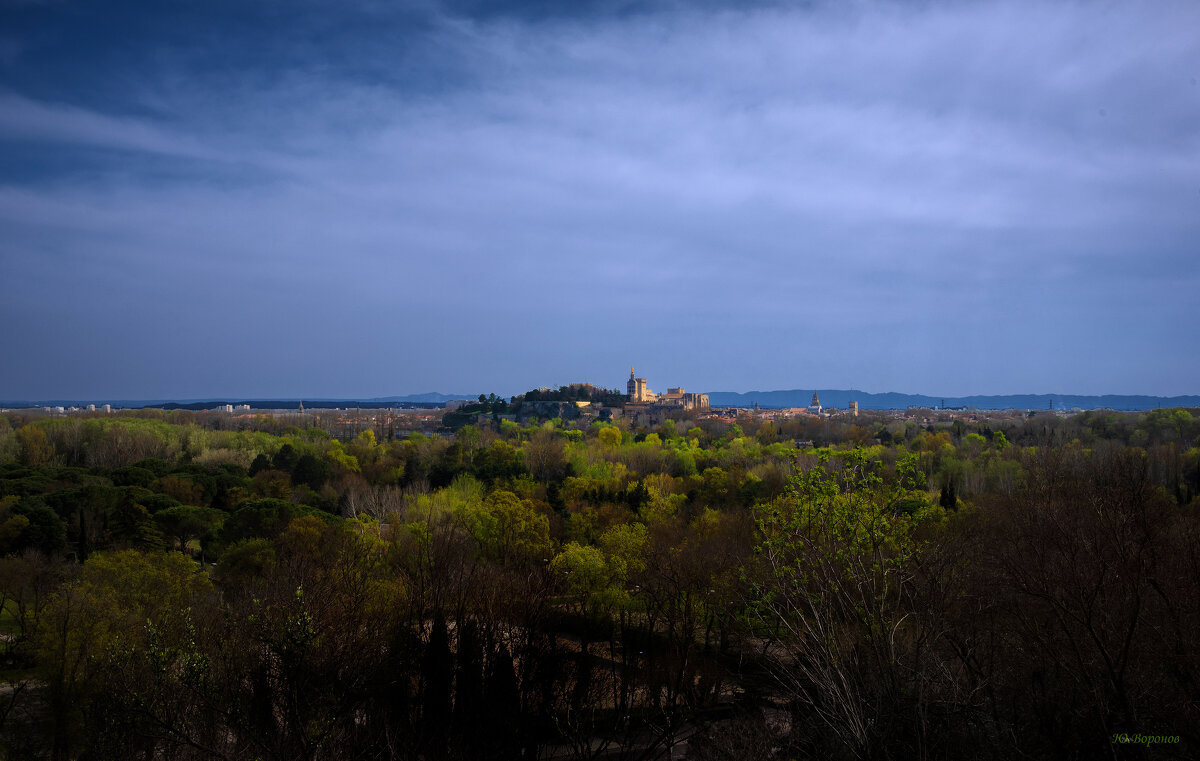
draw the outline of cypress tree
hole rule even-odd
[[[488,659],[485,687],[485,697],[487,705],[486,717],[488,749],[487,757],[498,759],[511,759],[519,756],[521,735],[520,726],[520,697],[512,657],[507,647],[502,644]]]
[[[446,757],[447,743],[451,727],[452,702],[453,658],[449,645],[449,639],[445,619],[440,615],[435,619],[422,666],[421,705],[422,722],[421,727],[422,745],[428,758],[439,759]]]
[[[480,738],[479,728],[485,714],[483,647],[477,624],[473,621],[468,621],[459,628],[456,674],[455,678],[454,723],[457,737],[462,747],[464,758],[474,758],[479,756]]]

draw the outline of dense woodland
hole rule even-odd
[[[581,430],[554,419],[524,426],[485,416],[451,435],[397,434],[393,427],[369,426],[341,441],[304,420],[150,411],[51,418],[10,412],[0,416],[0,712],[0,756],[16,759],[560,759],[685,757],[692,759],[1194,758],[1200,744],[1200,419],[1179,409],[1148,412],[905,420],[883,415],[774,421],[670,420],[650,430],[598,423]]]

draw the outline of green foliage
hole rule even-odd
[[[27,531],[30,525],[30,519],[24,515],[14,515],[2,514],[0,520],[0,555],[7,555],[23,548],[24,541],[23,536]]]
[[[484,417],[451,438],[378,429],[346,441],[265,418],[244,424],[265,430],[221,430],[229,418],[161,414],[44,420],[0,414],[0,566],[0,613],[13,635],[0,649],[12,664],[37,667],[35,684],[13,690],[10,718],[46,738],[28,757],[137,757],[426,758],[545,755],[547,741],[582,756],[669,752],[679,727],[697,727],[705,744],[737,720],[748,689],[789,708],[789,736],[755,722],[760,755],[800,758],[950,757],[986,748],[996,757],[1048,757],[1068,746],[1088,757],[1099,755],[1086,741],[1123,716],[1182,727],[1188,685],[1200,680],[1190,636],[1200,624],[1194,544],[1200,463],[1195,415],[1166,412],[979,418],[944,415],[922,424],[879,417],[724,422],[704,417],[647,429],[625,420],[574,431],[563,420],[525,427]],[[1074,734],[1054,746],[1039,719],[1069,717]],[[773,679],[749,682],[734,662],[766,667]],[[297,502],[360,514],[345,521]]]
[[[155,481],[156,477],[154,472],[145,468],[131,465],[113,470],[111,476],[112,482],[118,486],[136,486],[147,488]]]
[[[887,485],[878,475],[879,463],[868,461],[859,450],[843,453],[840,472],[833,471],[829,454],[819,455],[818,462],[790,481],[785,494],[756,510],[758,537],[755,549],[761,562],[748,609],[748,622],[758,630],[780,632],[784,654],[777,663],[795,686],[789,694],[818,715],[832,736],[846,750],[858,754],[872,742],[862,711],[871,694],[887,701],[891,682],[878,690],[874,680],[894,676],[908,639],[902,630],[908,617],[903,600],[911,593],[912,573],[923,547],[913,536],[914,520],[895,508],[913,497],[901,486]]]
[[[48,555],[54,555],[66,550],[66,528],[61,518],[38,497],[26,497],[12,503],[13,497],[8,497],[9,506],[0,511],[0,519],[4,534],[8,537],[3,548],[4,553],[18,553],[27,549],[33,549]]]
[[[600,549],[573,541],[567,543],[551,560],[550,571],[561,579],[570,598],[568,604],[581,614],[589,618],[599,620],[611,615],[618,607],[628,603],[623,586],[624,579],[621,572]]]
[[[219,535],[219,547],[225,547],[242,540],[253,538],[274,538],[295,518],[306,515],[313,515],[329,522],[338,520],[333,516],[315,509],[274,498],[263,498],[245,502],[225,519]]]
[[[230,545],[221,555],[217,565],[217,577],[225,586],[233,586],[251,578],[261,578],[275,569],[277,560],[273,542],[267,538],[257,537],[237,541]]]
[[[144,550],[155,550],[164,548],[163,538],[145,506],[134,501],[132,496],[126,492],[113,510],[108,522],[110,534],[113,541],[118,547],[128,547]]]
[[[329,478],[329,466],[325,461],[309,453],[305,453],[299,457],[293,469],[293,477],[296,483],[303,484],[314,490],[319,490]]]
[[[894,591],[893,584],[920,548],[913,536],[913,520],[897,507],[917,498],[907,488],[886,485],[878,474],[879,463],[867,461],[858,450],[844,454],[840,472],[831,469],[831,455],[822,452],[816,464],[790,480],[784,495],[755,509],[759,530],[758,553],[769,561],[772,579],[759,591],[762,600],[770,600],[774,595],[799,593],[816,599],[830,592],[828,584],[835,584],[838,590],[856,590],[855,597],[870,592],[873,603],[882,604]]]
[[[188,543],[192,539],[204,539],[211,541],[215,533],[219,531],[228,515],[223,511],[212,508],[179,505],[161,510],[154,514],[154,521],[165,536],[178,543],[178,549],[186,552]]]
[[[120,552],[95,554],[84,563],[77,580],[68,582],[55,592],[40,617],[34,644],[40,675],[54,699],[55,745],[70,746],[85,733],[80,728],[84,720],[105,705],[107,687],[122,681],[134,669],[191,671],[193,666],[203,668],[194,647],[193,610],[212,594],[206,575],[196,573],[194,563],[177,553],[149,554],[128,550]]]
[[[615,389],[603,389],[587,383],[578,383],[559,387],[557,390],[550,390],[534,389],[514,398],[514,403],[546,401],[586,401],[611,407],[623,407],[626,400],[624,394]]]
[[[615,582],[622,587],[627,583],[630,577],[645,571],[645,560],[644,555],[649,538],[649,534],[646,525],[641,523],[629,523],[614,526],[605,531],[599,538],[599,546],[603,551]]]
[[[684,449],[675,450],[673,467],[671,471],[673,475],[684,476],[696,475],[698,470],[694,455],[690,450]]]
[[[360,467],[357,458],[347,453],[342,445],[337,441],[329,441],[324,455],[332,462],[342,467],[344,470],[355,473],[360,472]]]
[[[54,449],[43,427],[30,425],[18,429],[16,433],[20,448],[20,460],[22,464],[31,467],[39,467],[49,464],[54,455]]]
[[[622,440],[622,432],[617,428],[613,426],[609,426],[600,429],[597,433],[597,437],[600,443],[604,446],[611,449],[615,448],[621,444]]]
[[[538,512],[529,500],[524,500],[509,491],[497,490],[488,495],[482,502],[467,502],[456,510],[455,517],[474,540],[479,553],[483,556],[501,562],[536,563],[550,551],[549,522],[546,516]]]

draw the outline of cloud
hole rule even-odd
[[[88,330],[103,330],[116,354],[132,324],[89,290],[99,281],[119,299],[140,300],[179,317],[179,336],[236,331],[238,325],[301,326],[307,341],[277,336],[253,349],[220,347],[254,370],[263,394],[283,393],[293,352],[301,345],[343,345],[348,363],[377,367],[378,376],[347,381],[343,371],[304,368],[321,394],[386,393],[485,386],[511,394],[549,379],[618,382],[595,374],[645,358],[690,387],[733,389],[837,385],[946,394],[1064,390],[1189,393],[1200,362],[1170,350],[1194,323],[1200,267],[1189,244],[1200,230],[1200,88],[1196,6],[1004,2],[894,4],[864,3],[736,8],[714,6],[616,14],[471,16],[433,9],[411,30],[385,13],[358,46],[303,36],[293,50],[255,59],[244,37],[152,53],[166,68],[116,90],[111,104],[76,105],[13,90],[0,96],[0,150],[71,151],[79,164],[47,161],[0,190],[0,224],[14,242],[0,257],[0,271],[31,284],[30,294],[69,290],[82,308],[46,329],[69,346]],[[171,358],[196,369],[195,387],[234,394],[253,390],[203,385],[231,380],[204,373],[202,361]],[[152,365],[145,393],[170,394],[170,374]],[[82,261],[96,269],[46,278],[47,264]],[[234,46],[246,68],[226,72],[219,67],[222,46]],[[32,295],[0,316],[29,325]],[[306,16],[294,28],[321,27]]]

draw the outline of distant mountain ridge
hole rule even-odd
[[[1075,395],[1061,394],[976,395],[959,397],[896,393],[871,393],[850,389],[794,389],[786,390],[738,392],[723,391],[707,392],[713,407],[752,407],[757,403],[760,407],[770,409],[808,407],[815,391],[823,407],[845,409],[850,401],[857,401],[861,410],[905,409],[909,407],[962,407],[984,409],[1072,409],[1148,410],[1163,407],[1200,407],[1200,395],[1162,397],[1149,395]],[[293,397],[259,398],[225,398],[128,400],[106,399],[0,400],[0,407],[8,409],[53,406],[79,406],[109,404],[116,408],[161,407],[198,409],[208,405],[249,403],[258,409],[265,403],[291,407],[302,399]],[[479,394],[448,394],[437,391],[416,394],[363,398],[303,397],[306,406],[341,407],[368,406],[381,407],[391,403],[438,406],[452,400],[474,400]]]
[[[1200,407],[1200,395],[1163,397],[1146,395],[1064,395],[1048,394],[978,395],[959,397],[945,397],[891,392],[883,393],[869,393],[856,390],[826,389],[795,389],[791,390],[738,392],[708,392],[711,407],[753,407],[755,403],[764,408],[792,408],[809,406],[813,393],[817,393],[822,407],[845,409],[850,401],[857,401],[861,410],[905,409],[909,407],[964,407],[982,409],[1052,409],[1090,409],[1145,410],[1163,407]]]
[[[446,394],[438,392],[425,392],[427,393],[413,394],[402,396],[392,396],[373,398],[365,401],[382,402],[415,402],[438,403],[456,400],[470,400],[478,398],[479,394]]]

